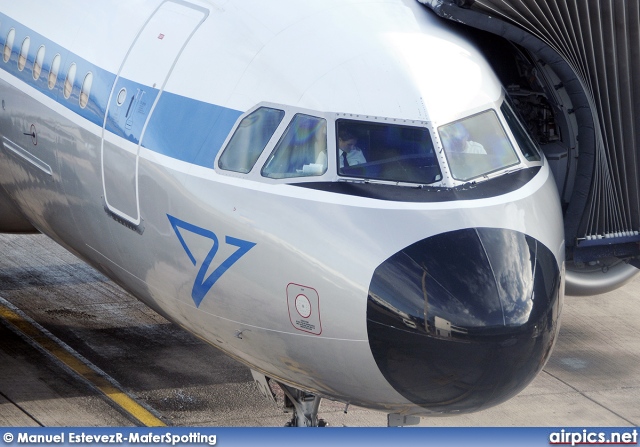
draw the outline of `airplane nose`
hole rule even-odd
[[[543,367],[549,356],[557,334],[562,298],[560,269],[553,253],[533,237],[511,230],[491,228],[470,228],[436,235],[413,244],[393,255],[376,269],[370,284],[367,313],[367,326],[370,346],[379,369],[395,390],[408,400],[425,409],[425,413],[463,413],[481,410],[504,401],[521,391]]]

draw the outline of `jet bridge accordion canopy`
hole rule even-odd
[[[499,35],[523,47],[545,64],[550,64],[561,80],[571,99],[578,124],[579,153],[574,187],[565,214],[565,233],[568,247],[616,241],[620,245],[631,242],[637,245],[640,222],[639,151],[640,133],[640,1],[634,0],[419,0],[442,17]]]

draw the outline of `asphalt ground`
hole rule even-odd
[[[290,417],[279,405],[268,401],[260,395],[246,367],[167,321],[43,235],[0,235],[0,426],[240,426],[283,426]],[[624,287],[608,294],[592,297],[565,297],[561,332],[550,361],[530,386],[508,402],[480,413],[443,418],[422,418],[421,426],[640,426],[640,277]],[[386,426],[386,414],[350,406],[346,414],[344,404],[324,400],[318,414],[332,426]]]

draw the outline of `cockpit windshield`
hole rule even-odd
[[[325,119],[303,114],[296,114],[265,164],[262,170],[263,176],[275,179],[309,176],[319,176],[325,173],[327,169],[327,124]]]
[[[428,128],[341,119],[336,122],[337,152],[338,175],[376,180],[425,184],[429,184],[440,181],[442,177],[441,171],[436,158],[431,137]]]
[[[519,159],[494,110],[489,110],[440,127],[438,130],[450,168],[452,176],[457,180],[466,181],[519,163]]]

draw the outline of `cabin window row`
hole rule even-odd
[[[57,52],[53,57],[48,68],[47,81],[47,86],[52,91],[56,85],[60,73],[61,61],[61,55]],[[45,45],[41,45],[35,55],[32,67],[32,78],[36,81],[40,79],[44,68],[46,49]],[[84,109],[88,104],[93,81],[93,74],[90,70],[84,77],[80,90],[79,101],[80,107]],[[68,100],[71,96],[77,74],[77,67],[76,63],[72,63],[68,68],[63,86],[63,97]],[[17,67],[20,72],[24,71],[27,65],[29,52],[31,45],[31,38],[27,36],[23,40],[18,54]],[[14,28],[11,28],[6,37],[3,52],[3,62],[8,63],[14,50],[16,36],[16,32]]]

